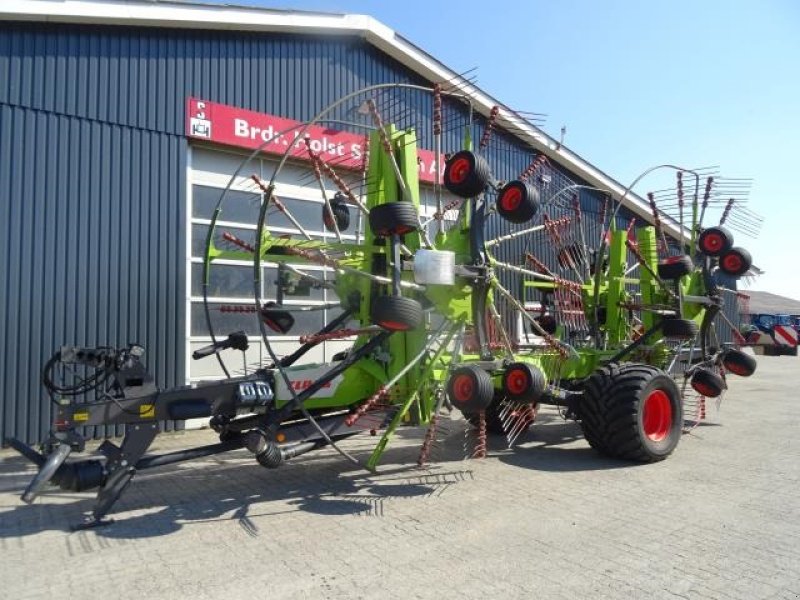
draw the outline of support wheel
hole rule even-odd
[[[343,194],[337,193],[330,202],[331,211],[335,220],[336,227],[326,206],[322,206],[323,216],[323,223],[327,231],[334,233],[337,227],[340,232],[346,231],[350,223],[350,212]]]
[[[731,248],[733,244],[733,237],[730,231],[723,227],[711,227],[702,231],[697,240],[698,248],[703,254],[713,257],[720,256]]]
[[[504,391],[509,400],[527,404],[538,402],[545,390],[546,382],[544,375],[540,369],[532,365],[520,362],[518,363],[513,363],[506,368],[502,379]]]
[[[374,234],[378,236],[404,235],[418,229],[419,225],[419,220],[417,210],[415,206],[409,202],[401,201],[397,201],[376,206],[369,212],[369,220],[370,226]]]
[[[371,321],[389,331],[408,331],[419,327],[423,319],[423,309],[419,302],[413,299],[397,296],[379,296],[373,300],[371,310]]]
[[[725,383],[721,376],[715,372],[709,369],[699,368],[693,374],[691,378],[691,386],[697,393],[710,398],[716,398],[720,396],[726,388]]]
[[[458,368],[453,371],[447,383],[447,390],[451,403],[465,414],[478,412],[489,407],[494,397],[494,390],[491,378],[486,371],[475,365],[467,365]]]
[[[472,198],[482,193],[488,184],[490,176],[490,167],[484,158],[468,150],[463,150],[456,153],[447,160],[444,175],[444,185],[452,193],[462,198]]]
[[[658,263],[658,276],[663,280],[675,280],[687,275],[693,271],[694,266],[690,257],[685,255],[670,257]]]
[[[738,247],[734,247],[723,254],[719,259],[719,269],[730,276],[738,278],[747,273],[752,265],[752,259],[750,253],[745,249]]]
[[[608,456],[641,462],[654,462],[662,460],[672,453],[680,440],[683,417],[681,395],[677,385],[667,373],[652,366],[641,364],[611,364],[594,373],[587,381],[584,395],[579,411],[584,436],[594,449]]]
[[[528,221],[537,213],[539,206],[539,193],[537,189],[527,182],[516,180],[508,183],[499,191],[497,198],[497,210],[500,215],[507,220],[513,223],[520,224]]]
[[[698,326],[694,321],[686,319],[672,318],[667,318],[662,321],[662,332],[665,338],[682,339],[688,340],[694,338],[698,332]]]
[[[722,358],[722,364],[726,370],[734,374],[744,377],[748,377],[754,374],[757,366],[757,361],[751,356],[740,350],[734,349],[729,349],[724,354]]]

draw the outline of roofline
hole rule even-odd
[[[384,24],[367,15],[323,13],[197,3],[114,0],[4,0],[0,6],[0,20],[12,20],[63,23],[103,24],[154,27],[193,28],[240,31],[285,32],[304,34],[321,33],[328,35],[354,35],[360,37],[431,82],[457,80],[458,74]],[[497,119],[498,126],[507,129],[514,136],[578,175],[590,185],[610,191],[617,200],[625,194],[626,187],[518,115],[502,110]],[[503,104],[470,82],[462,81],[460,89],[471,98],[475,110],[487,117],[493,106]],[[626,196],[624,206],[649,223],[652,217],[647,201],[630,191]],[[681,228],[667,221],[663,226],[667,233],[677,238]]]

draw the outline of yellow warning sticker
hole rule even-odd
[[[154,404],[143,404],[139,406],[139,416],[142,418],[155,418],[155,409]]]
[[[81,422],[86,421],[89,419],[89,413],[87,412],[76,412],[74,413],[73,414],[73,420],[77,422]]]

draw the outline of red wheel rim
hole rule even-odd
[[[730,253],[723,257],[722,261],[722,265],[725,270],[729,272],[738,272],[742,268],[743,264],[742,258],[738,254],[734,253]]]
[[[388,330],[397,331],[404,331],[410,329],[410,328],[407,324],[393,321],[390,320],[380,321],[379,324],[380,326]]]
[[[462,183],[468,176],[471,170],[471,162],[466,158],[462,157],[456,159],[451,163],[449,171],[449,178],[451,183],[458,184]]]
[[[705,383],[697,381],[693,381],[691,384],[694,390],[698,392],[701,395],[711,398],[715,397],[719,395],[716,389],[709,385]]]
[[[719,250],[723,247],[724,241],[722,235],[718,233],[714,232],[704,236],[702,245],[704,251],[709,252],[715,252]]]
[[[506,189],[500,198],[499,203],[502,209],[508,212],[514,211],[520,205],[522,198],[522,191],[517,187],[512,187]]]
[[[724,365],[727,370],[737,375],[746,376],[750,373],[746,366],[733,362],[728,361],[724,361]]]
[[[528,387],[528,380],[527,373],[522,369],[512,369],[506,373],[506,388],[511,394],[520,395],[527,391]]]
[[[647,397],[644,403],[643,418],[643,427],[645,436],[650,440],[656,442],[663,441],[669,434],[672,427],[673,418],[671,402],[669,396],[665,391],[659,389],[651,392]]]
[[[472,377],[466,374],[455,376],[452,387],[455,402],[466,403],[471,399],[474,391],[474,383]]]
[[[377,236],[386,237],[390,236],[393,234],[400,235],[404,235],[414,230],[412,227],[400,225],[401,226],[396,227],[394,231],[387,229],[376,230],[375,232]]]

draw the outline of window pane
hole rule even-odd
[[[300,300],[298,301],[308,300],[325,301],[324,288],[316,287],[313,282],[288,271],[284,271],[284,287],[283,291],[285,300]],[[276,289],[275,283],[278,277],[278,271],[276,267],[275,269],[268,269],[269,284],[273,286],[272,290]],[[304,265],[295,265],[295,267],[311,276],[318,278],[323,278],[323,272],[316,270],[304,270]]]
[[[257,194],[233,190],[228,190],[224,195],[221,205],[221,212],[219,216],[220,220],[239,222],[250,224],[256,224],[258,220],[261,195]],[[224,189],[195,185],[192,190],[192,196],[193,208],[192,213],[193,217],[211,219],[218,202],[223,194]]]
[[[281,200],[293,217],[307,230],[320,231],[323,229],[322,221],[323,204],[304,200],[300,200],[288,198],[281,198]],[[270,208],[267,218],[267,222],[268,226],[296,229],[295,226],[284,213],[274,208]]]
[[[209,296],[241,297],[249,299],[254,297],[253,267],[249,266],[212,264],[209,270],[209,278],[207,290]],[[192,294],[196,296],[203,296],[203,264],[193,263],[192,268]]]
[[[229,233],[233,235],[251,246],[255,245],[256,232],[251,230],[219,225],[215,227],[214,236],[214,244],[218,249],[241,250],[243,249],[222,237],[224,233]],[[192,224],[192,257],[205,257],[206,239],[210,226],[198,224]]]
[[[260,331],[256,313],[252,313],[223,311],[222,308],[236,308],[232,305],[215,303],[209,303],[209,312],[215,336],[225,336],[235,331],[243,330],[248,335],[259,335]],[[191,335],[209,335],[203,303],[193,303],[191,311]],[[235,305],[247,308],[254,305]]]
[[[261,335],[256,312],[238,312],[236,309],[249,310],[252,304],[244,305],[221,304],[211,302],[208,307],[215,336],[226,336],[232,332],[242,330],[248,335]],[[295,321],[293,326],[287,335],[298,336],[315,333],[324,326],[324,310],[319,310],[301,312],[290,312]],[[191,335],[209,335],[206,320],[203,303],[196,302],[192,304]],[[281,335],[277,333],[273,335]]]

